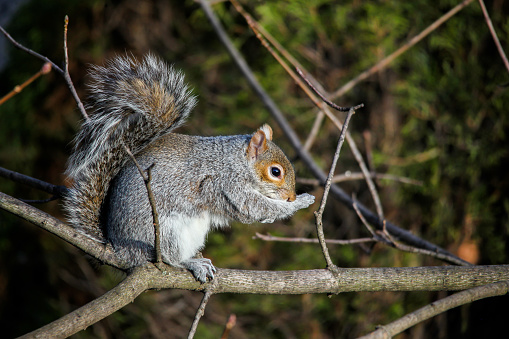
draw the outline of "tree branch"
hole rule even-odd
[[[509,73],[509,61],[501,45],[496,32],[495,30],[492,22],[483,0],[479,0],[479,3],[486,21],[488,27],[498,51],[507,70]]]
[[[418,186],[422,186],[424,182],[406,177],[402,177],[394,175],[388,174],[371,172],[370,174],[372,178],[380,180],[387,180],[396,181],[401,183],[414,185]],[[335,175],[332,180],[333,183],[337,183],[349,181],[361,180],[365,179],[363,173],[359,172],[353,172],[347,171],[345,174]],[[316,179],[300,178],[296,178],[296,182],[307,185],[319,186],[319,181]]]
[[[132,302],[142,293],[148,289],[149,281],[148,271],[141,267],[137,268],[121,282],[115,287],[96,299],[74,311],[40,328],[19,338],[59,338],[68,337],[90,326]]]
[[[151,172],[152,168],[156,165],[153,162],[147,169],[143,170],[134,156],[127,145],[124,144],[124,148],[127,153],[137,168],[139,173],[143,180],[147,191],[147,195],[151,209],[153,223],[154,229],[154,242],[155,262],[158,266],[162,263],[161,246],[160,234],[161,234],[159,221],[159,217],[156,206],[156,202],[155,197],[151,188],[151,178],[152,180]]]
[[[212,294],[209,290],[205,290],[204,294],[199,307],[196,312],[194,320],[188,335],[188,339],[192,339],[194,336],[196,332],[199,321],[204,314],[205,308]]]
[[[13,45],[17,48],[45,62],[51,64],[52,68],[56,70],[64,79],[72,95],[76,102],[81,113],[86,120],[88,120],[88,116],[80,99],[73,84],[68,72],[65,71],[48,58],[24,46],[19,43],[6,32],[2,26],[0,26],[0,30]],[[67,33],[67,21],[64,28],[64,39],[66,39]],[[66,53],[66,40],[64,46]]]
[[[101,262],[120,269],[124,270],[128,267],[121,262],[109,244],[105,244],[96,239],[93,239],[52,216],[38,209],[8,195],[0,192],[0,208],[11,213],[44,229],[57,236],[70,244],[75,246]]]
[[[340,135],[335,153],[333,159],[331,167],[325,184],[323,196],[318,211],[315,212],[317,234],[321,248],[325,258],[327,265],[327,267],[332,269],[336,267],[332,262],[326,245],[325,238],[323,230],[323,224],[322,220],[323,214],[332,182],[337,163],[343,143],[344,143],[345,137],[349,122],[351,118],[355,112],[355,108],[351,107],[345,119]]]
[[[16,85],[14,89],[6,95],[0,99],[0,105],[1,105],[7,101],[15,95],[21,92],[24,88],[30,84],[42,75],[48,74],[51,70],[51,64],[49,63],[44,63],[41,69],[20,85]]]
[[[509,281],[502,281],[466,290],[452,295],[432,303],[413,312],[408,314],[397,320],[389,324],[377,327],[378,329],[372,333],[361,337],[358,339],[383,339],[390,338],[419,323],[432,317],[440,314],[453,308],[478,300],[490,297],[505,295],[509,292]]]
[[[454,266],[391,268],[339,268],[334,276],[328,269],[289,271],[252,271],[225,269],[218,269],[213,281],[203,284],[197,282],[187,270],[167,266],[167,270],[163,272],[151,263],[134,269],[132,273],[116,287],[105,294],[75,311],[26,336],[44,335],[50,337],[61,337],[68,336],[81,330],[100,320],[131,302],[145,290],[154,289],[176,288],[200,291],[208,290],[210,294],[225,293],[266,294],[301,294],[314,293],[335,294],[343,292],[405,291],[442,291],[461,290],[502,281],[509,280],[509,265],[487,266]]]
[[[306,243],[319,243],[319,240],[316,238],[304,238],[282,237],[274,236],[270,234],[266,234],[266,235],[256,232],[252,239],[259,239],[265,241],[283,242]],[[330,244],[345,245],[350,245],[354,244],[371,242],[375,242],[376,240],[372,238],[358,238],[356,239],[339,240],[337,239],[325,239],[325,242]]]
[[[457,5],[421,32],[415,36],[397,50],[381,60],[376,64],[367,70],[363,72],[345,84],[331,95],[330,99],[336,99],[342,96],[349,91],[359,83],[374,74],[384,69],[393,61],[427,36],[469,4],[474,0],[465,0]]]
[[[22,174],[0,167],[0,176],[15,182],[27,185],[40,190],[51,194],[58,197],[62,197],[64,195],[68,192],[68,187],[61,185],[54,185],[32,177]]]

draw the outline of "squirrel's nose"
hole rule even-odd
[[[296,200],[296,193],[294,192],[288,192],[288,196],[287,200],[288,202],[292,202]]]

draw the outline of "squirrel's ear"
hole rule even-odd
[[[273,132],[271,128],[268,124],[264,124],[259,130],[263,131],[264,132],[267,139],[271,141],[272,140]]]
[[[259,154],[262,154],[267,148],[267,140],[272,140],[272,129],[268,124],[264,124],[252,137],[249,143],[247,150],[248,160],[256,160]]]

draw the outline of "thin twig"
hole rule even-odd
[[[199,307],[195,315],[195,317],[188,335],[188,339],[192,339],[194,336],[199,322],[204,313],[205,309],[206,306],[210,298],[213,293],[209,290],[206,290],[202,299]]]
[[[24,88],[30,84],[35,80],[42,75],[49,73],[51,70],[51,63],[47,62],[45,62],[39,71],[32,76],[20,85],[15,86],[15,88],[10,92],[2,98],[0,100],[0,105],[1,105],[7,101],[15,95],[21,92]]]
[[[284,237],[274,236],[270,234],[266,234],[266,235],[256,232],[252,239],[259,239],[265,241],[284,242],[307,243],[319,243],[319,240],[316,238],[298,238]],[[325,242],[329,244],[340,245],[350,245],[355,244],[373,242],[377,240],[370,238],[358,238],[356,239],[343,240],[335,239],[325,239]]]
[[[230,315],[225,326],[225,328],[221,337],[221,339],[227,339],[232,329],[236,324],[236,315],[234,314],[230,314]]]
[[[39,200],[23,199],[18,199],[21,201],[28,204],[40,204],[47,203],[58,199],[61,197],[55,195],[51,197],[46,199]]]
[[[373,228],[366,220],[360,211],[354,198],[354,200],[353,207],[359,218],[369,232],[376,241],[385,242],[383,238],[378,235]]]
[[[442,260],[446,260],[447,256],[437,251],[433,251],[429,250],[406,245],[401,243],[397,242],[387,229],[387,224],[386,220],[383,220],[383,224],[382,231],[375,231],[362,214],[359,210],[358,206],[356,202],[354,202],[353,206],[358,216],[361,221],[372,235],[374,240],[380,242],[389,246],[397,249],[401,251],[412,253],[425,255],[433,257]]]
[[[348,112],[351,108],[355,110],[365,106],[362,103],[354,107],[341,107],[327,99],[307,78],[303,73],[300,68],[297,68],[296,71],[307,84],[323,101],[324,102],[332,108],[338,111]]]
[[[146,188],[149,201],[151,208],[154,230],[154,241],[155,263],[158,268],[162,262],[161,248],[160,231],[160,227],[158,215],[156,207],[156,202],[155,197],[151,188],[151,171],[155,164],[151,164],[146,170],[143,170],[134,156],[127,145],[124,144],[124,148],[127,153],[137,168],[144,182]]]
[[[444,256],[438,252],[406,245],[399,242],[394,239],[394,238],[387,229],[386,225],[386,221],[384,219],[383,223],[382,234],[384,239],[386,240],[385,243],[392,247],[405,252],[425,255],[436,258],[442,260],[444,259]]]
[[[465,7],[470,4],[473,0],[466,0],[453,8],[433,23],[394,52],[380,61],[369,69],[361,73],[333,93],[330,98],[332,99],[336,99],[342,96],[354,87],[360,82],[366,79],[370,76],[384,69],[397,58],[424,38]]]
[[[64,196],[69,190],[66,186],[60,185],[54,185],[35,178],[7,169],[0,167],[0,177],[3,177],[12,181],[26,185],[51,194],[55,196],[60,197]]]
[[[61,68],[48,58],[24,46],[19,43],[14,39],[0,26],[0,30],[13,45],[17,48],[43,61],[51,64],[52,68],[56,70],[64,79],[72,95],[75,100],[80,111],[85,120],[89,120],[89,118],[72,82],[72,81],[68,72],[67,73]]]
[[[68,59],[67,36],[69,18],[66,14],[64,21],[64,69],[63,74],[64,78],[67,83],[70,90],[78,106],[80,112],[86,121],[89,121],[90,119],[77,93],[72,81],[68,68]]]
[[[22,45],[12,38],[12,36],[7,33],[2,26],[0,26],[0,30],[11,43],[17,48],[43,61],[51,64],[53,69],[55,69],[59,74],[63,75],[64,72],[61,68],[48,58]]]
[[[490,297],[505,295],[509,292],[509,281],[502,281],[462,291],[442,299],[434,302],[406,315],[391,323],[382,326],[378,326],[376,331],[359,338],[360,339],[390,338],[417,324],[451,309],[462,305],[471,303],[478,300]]]
[[[346,137],[350,146],[352,153],[357,161],[366,181],[369,190],[374,202],[377,213],[380,220],[384,220],[384,215],[382,206],[380,198],[378,192],[374,183],[370,175],[367,167],[362,156],[349,132],[347,132]],[[313,91],[315,93],[329,106],[339,111],[343,111],[347,108],[341,107],[333,103],[329,100],[321,93],[317,89],[306,77],[301,70],[297,68],[296,70],[300,76]],[[354,107],[353,106],[354,110],[364,106],[362,103]],[[319,106],[325,113],[327,111],[320,102]],[[312,101],[316,103],[316,99]]]
[[[380,180],[389,180],[398,182],[408,184],[419,186],[423,186],[423,182],[421,181],[405,177],[402,177],[390,174],[376,173],[371,172],[370,175],[372,178]],[[360,172],[352,172],[354,173],[348,171],[344,174],[336,175],[333,178],[332,182],[336,183],[359,180],[364,180],[364,174]],[[317,179],[305,178],[296,178],[296,182],[302,184],[316,186],[320,185],[320,183]]]
[[[345,137],[349,122],[351,118],[355,112],[355,108],[351,107],[345,119],[340,135],[335,153],[333,159],[329,174],[326,181],[323,195],[321,203],[319,208],[317,212],[315,212],[317,233],[320,244],[328,267],[331,268],[335,267],[331,260],[325,241],[322,218],[328,196],[332,182],[332,180],[343,143],[344,143]]]
[[[67,39],[68,25],[69,21],[69,17],[66,15],[64,19],[64,63],[64,72],[67,74],[69,74],[68,69],[68,54]]]
[[[509,61],[501,45],[496,32],[493,25],[488,12],[486,8],[483,0],[479,0],[480,5],[487,24],[494,41],[498,51],[507,70],[509,73]]]
[[[319,131],[321,125],[325,116],[323,110],[319,110],[317,114],[316,115],[313,125],[304,144],[304,150],[309,151],[314,142],[315,141]]]
[[[371,132],[369,130],[365,130],[362,134],[364,142],[366,155],[366,162],[371,173],[375,172],[375,168],[373,160],[372,144],[371,140],[372,140],[371,136]]]

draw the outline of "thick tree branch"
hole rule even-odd
[[[59,338],[68,337],[90,326],[132,302],[142,293],[148,289],[149,278],[147,275],[147,271],[140,267],[131,274],[114,288],[95,300],[47,325],[25,335],[19,338]]]
[[[489,266],[451,266],[396,268],[339,268],[336,274],[332,274],[329,270],[323,269],[292,271],[252,271],[225,269],[218,269],[213,281],[203,284],[198,283],[191,274],[185,270],[167,266],[167,271],[163,272],[152,264],[135,268],[127,278],[116,287],[92,302],[42,328],[31,333],[27,336],[43,335],[49,337],[59,337],[68,336],[81,330],[100,320],[129,303],[144,290],[174,288],[202,291],[207,290],[209,294],[226,293],[267,294],[301,294],[314,293],[335,294],[343,292],[380,291],[444,291],[461,290],[502,281],[509,280],[509,265]]]
[[[0,193],[0,208],[36,225],[50,232],[85,252],[101,262],[120,269],[127,269],[126,265],[119,260],[110,245],[106,245],[79,232],[75,229],[65,223],[46,213],[32,206],[1,192]]]

